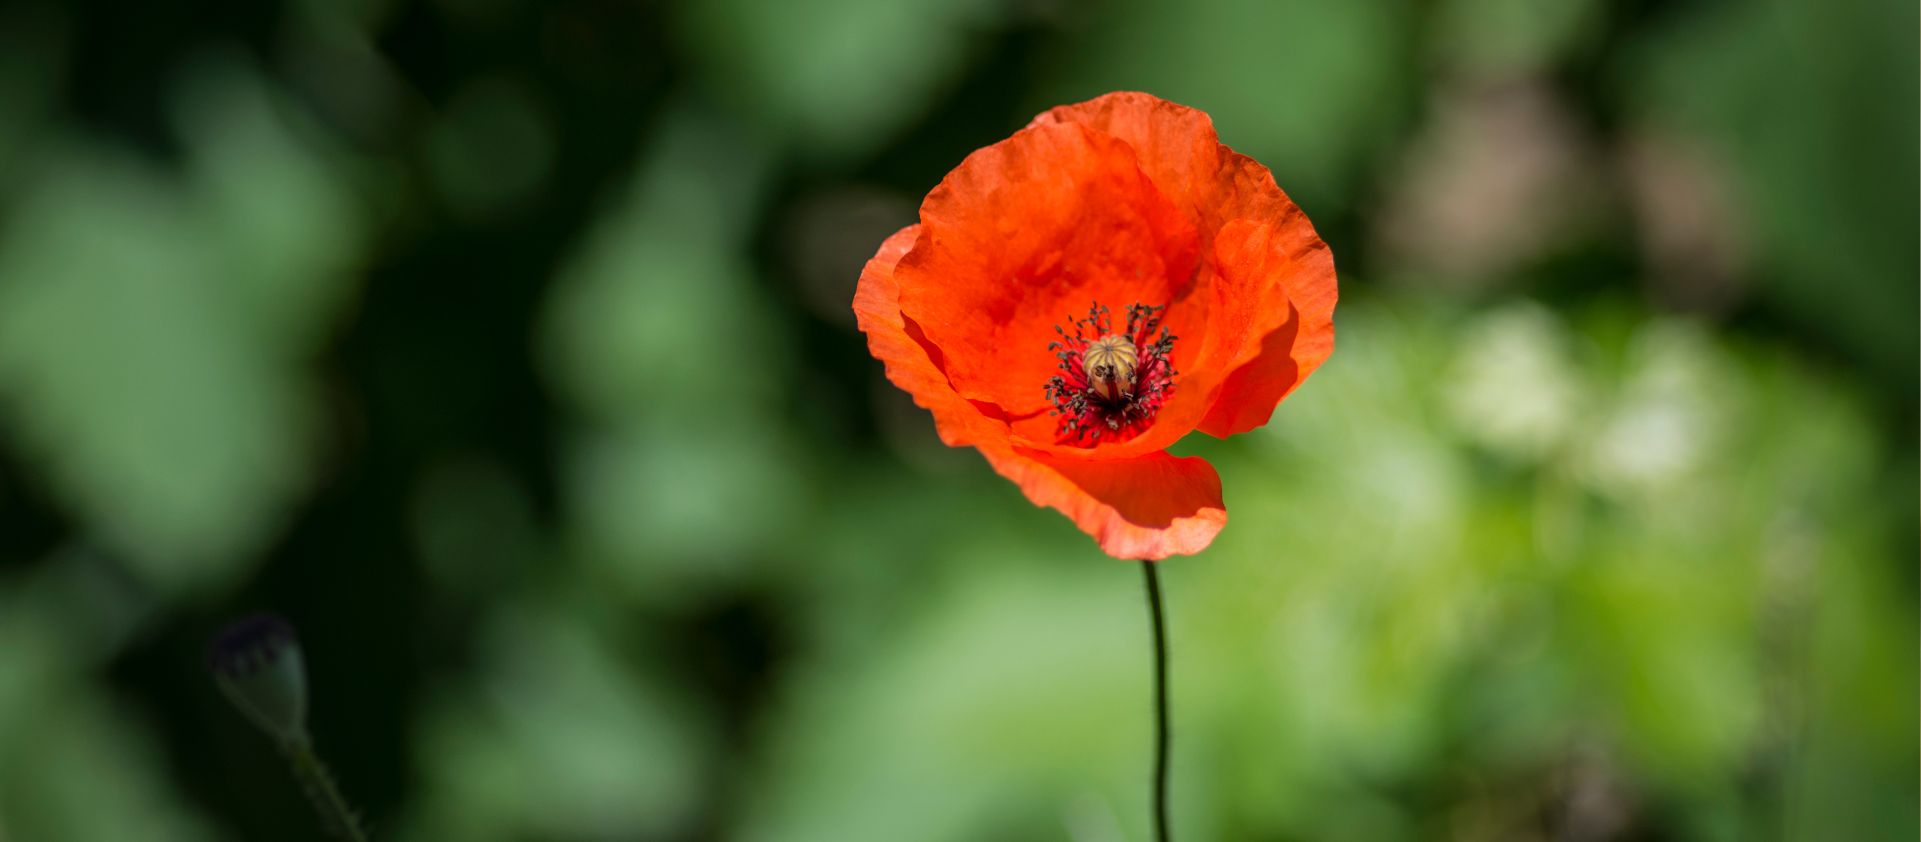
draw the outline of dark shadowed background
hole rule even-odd
[[[1341,271],[1338,352],[1260,431],[1181,445],[1219,466],[1233,520],[1209,552],[1162,568],[1174,625],[1175,826],[1184,840],[1913,840],[1917,833],[1917,76],[1917,5],[1911,0],[1371,0],[704,0],[185,0],[15,0],[0,8],[0,840],[301,840],[320,833],[274,748],[225,703],[200,664],[204,641],[235,615],[272,609],[304,635],[317,743],[381,840],[1144,840],[1149,731],[1147,630],[1138,574],[1000,480],[974,452],[948,450],[867,353],[848,310],[859,266],[950,167],[1052,105],[1135,88],[1209,110],[1226,142],[1267,164],[1329,241]]]

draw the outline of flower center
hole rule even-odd
[[[1125,330],[1115,331],[1109,308],[1095,303],[1085,319],[1071,319],[1072,333],[1057,325],[1061,339],[1048,347],[1060,361],[1060,372],[1044,385],[1046,396],[1055,405],[1051,414],[1059,418],[1057,442],[1089,447],[1104,441],[1125,441],[1146,429],[1173,390],[1174,370],[1168,358],[1176,338],[1160,323],[1163,308],[1134,304],[1128,307]]]
[[[1090,388],[1103,400],[1114,402],[1131,396],[1134,390],[1137,350],[1133,342],[1124,336],[1109,335],[1100,337],[1088,345],[1081,355],[1083,369],[1086,373]]]

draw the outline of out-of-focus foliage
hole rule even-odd
[[[1232,146],[1269,164],[1286,191],[1309,207],[1342,210],[1359,197],[1350,189],[1372,156],[1381,153],[1410,105],[1407,76],[1417,71],[1414,54],[1400,49],[1419,24],[1411,3],[1392,0],[1363,3],[1321,3],[1310,0],[1230,0],[1193,4],[1158,3],[1151,0],[1122,0],[1070,26],[1069,54],[1056,60],[1064,66],[1056,81],[1027,95],[1033,111],[1119,89],[1143,90],[1208,111]]]
[[[1574,324],[1525,302],[1473,316],[1434,302],[1414,306],[1354,305],[1343,322],[1342,361],[1281,419],[1250,439],[1201,448],[1222,467],[1235,519],[1205,564],[1172,568],[1180,719],[1181,810],[1199,837],[1510,838],[1540,824],[1580,833],[1624,831],[1652,810],[1683,837],[1748,839],[1788,827],[1809,839],[1843,825],[1875,837],[1905,810],[1911,711],[1892,701],[1912,698],[1908,675],[1873,670],[1855,635],[1895,634],[1905,611],[1888,567],[1868,561],[1892,524],[1870,515],[1874,471],[1862,409],[1778,353],[1727,346],[1686,321],[1585,311]],[[888,642],[849,641],[779,724],[770,800],[750,839],[984,838],[1011,819],[1128,826],[1143,808],[1136,763],[1146,737],[1132,578],[1074,562],[1074,535],[1053,547],[1021,535],[942,544],[928,551],[969,583],[931,594]],[[1768,756],[1785,751],[1848,759],[1811,777]],[[1480,371],[1479,401],[1467,406],[1437,369]],[[1391,796],[1408,785],[1443,795],[1439,811]],[[1854,687],[1844,699],[1811,692],[1832,680]],[[858,506],[840,529],[865,529]],[[1521,354],[1560,362],[1515,367]]]
[[[689,50],[700,78],[691,86],[747,111],[754,133],[789,142],[805,153],[843,157],[870,152],[907,121],[927,112],[995,21],[994,4],[983,0],[826,0],[801,4],[772,0],[718,0],[683,4],[675,10],[675,33]]]
[[[1077,0],[620,4],[500,0],[202,3],[182,10],[91,0],[0,11],[0,760],[0,840],[319,838],[292,779],[199,668],[200,645],[225,616],[270,608],[294,620],[311,664],[315,739],[380,839],[1117,840],[1145,838],[1150,673],[1139,575],[934,435],[930,419],[883,379],[846,310],[860,265],[952,165],[1049,105],[1131,87],[1208,108],[1227,142],[1265,162],[1315,220],[1344,270],[1338,353],[1259,432],[1180,445],[1220,467],[1233,521],[1210,551],[1163,567],[1173,633],[1175,828],[1193,839],[1912,839],[1917,832],[1916,449],[1916,7],[1893,0],[1742,0],[1705,4]]]
[[[357,216],[323,160],[287,121],[258,81],[231,67],[190,68],[173,101],[186,154],[179,174],[163,174],[124,151],[78,137],[52,137],[9,210],[11,220],[0,253],[0,383],[11,428],[63,501],[92,534],[161,586],[226,576],[253,556],[304,483],[313,434],[304,368],[339,302],[360,234]]]
[[[1874,2],[1819,4],[1766,0],[1696,10],[1641,46],[1636,66],[1622,70],[1625,98],[1649,120],[1699,135],[1727,160],[1744,198],[1742,214],[1767,269],[1755,273],[1799,320],[1825,332],[1857,354],[1913,382],[1917,373],[1911,318],[1921,304],[1917,295],[1913,185],[1917,180],[1915,120],[1908,110],[1890,106],[1895,98],[1913,92],[1913,34],[1921,25],[1921,14],[1913,4]],[[1805,107],[1783,110],[1781,102],[1803,103]]]

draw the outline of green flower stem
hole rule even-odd
[[[331,834],[349,842],[368,842],[368,836],[360,824],[358,815],[349,806],[328,770],[313,750],[310,741],[303,739],[288,743],[285,748],[288,760],[308,797]]]
[[[1144,560],[1143,568],[1152,622],[1155,674],[1155,691],[1154,696],[1156,737],[1155,760],[1152,781],[1152,793],[1154,818],[1157,842],[1169,842],[1167,799],[1168,757],[1171,738],[1168,713],[1168,685],[1167,678],[1168,662],[1164,616],[1156,563]]]

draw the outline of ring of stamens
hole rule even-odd
[[[1057,443],[1087,447],[1130,439],[1148,427],[1173,390],[1176,373],[1169,359],[1175,338],[1162,323],[1163,306],[1129,305],[1124,331],[1114,331],[1112,312],[1105,306],[1095,302],[1084,319],[1070,319],[1072,333],[1057,324],[1058,339],[1048,347],[1058,357],[1060,371],[1043,386],[1058,421]]]

